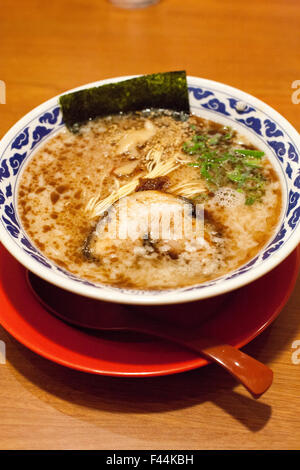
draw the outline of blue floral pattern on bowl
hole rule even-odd
[[[299,155],[296,143],[284,127],[265,111],[245,100],[241,101],[236,97],[236,93],[230,93],[231,88],[227,86],[225,91],[212,82],[207,86],[197,85],[201,79],[194,79],[192,77],[188,79],[191,111],[201,116],[202,111],[210,114],[211,119],[224,118],[238,129],[245,129],[251,139],[251,135],[258,137],[269,148],[269,155],[274,157],[278,161],[284,184],[283,190],[287,201],[281,224],[273,238],[259,255],[245,265],[227,275],[200,285],[179,289],[159,291],[151,291],[151,296],[162,295],[168,295],[174,291],[178,293],[200,290],[229,281],[254,269],[270,257],[274,256],[278,250],[284,246],[298,229],[300,214],[300,180]],[[100,290],[104,290],[112,296],[115,290],[124,294],[128,293],[140,296],[146,295],[148,291],[115,288],[101,285],[97,285],[79,278],[56,265],[43,255],[30,241],[22,226],[17,212],[16,189],[22,168],[28,159],[44,142],[48,138],[52,136],[63,127],[61,112],[56,99],[53,104],[31,119],[26,121],[26,125],[12,138],[1,152],[0,157],[0,214],[1,224],[12,241],[30,258],[47,270],[80,284]]]

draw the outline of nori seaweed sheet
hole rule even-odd
[[[188,114],[190,112],[188,94],[186,75],[185,71],[176,71],[172,72],[160,73],[142,76],[116,83],[108,84],[62,95],[59,100],[62,111],[64,123],[73,132],[77,132],[81,124],[98,117],[150,108],[167,109]]]

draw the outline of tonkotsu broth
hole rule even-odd
[[[80,277],[98,283],[138,289],[160,289],[181,287],[201,283],[218,277],[237,268],[255,256],[272,235],[281,211],[281,191],[278,177],[265,155],[260,162],[264,183],[262,194],[254,203],[232,182],[212,188],[202,169],[190,165],[195,163],[198,157],[183,150],[184,142],[196,142],[195,132],[204,135],[213,150],[217,139],[226,148],[228,135],[233,149],[256,149],[238,134],[219,124],[192,116],[185,120],[175,119],[171,112],[139,112],[96,119],[82,126],[79,133],[73,134],[65,128],[50,140],[30,159],[21,176],[18,195],[18,208],[22,223],[31,240],[41,252],[60,266]],[[136,240],[108,240],[107,235],[108,219],[91,211],[91,201],[102,201],[123,186],[139,178],[139,192],[133,190],[128,198],[132,219],[136,219],[147,202],[174,203],[180,212],[187,189],[196,187],[197,191],[187,191],[188,197],[195,204],[203,204],[205,228],[200,241],[182,240],[153,240],[143,236]],[[146,180],[152,151],[159,152],[161,165],[173,159],[175,169],[167,174]],[[100,233],[94,229],[101,220]],[[113,207],[117,209],[121,201],[115,201]],[[196,221],[194,214],[186,217],[193,217],[193,225]]]

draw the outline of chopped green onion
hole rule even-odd
[[[252,160],[245,160],[244,163],[245,165],[256,168],[261,168],[260,161],[254,159]]]
[[[256,200],[254,197],[247,197],[245,201],[245,204],[248,205],[253,205]]]
[[[235,149],[234,152],[241,154],[245,156],[251,156],[257,158],[262,158],[263,155],[264,157],[264,152],[260,151],[245,149]]]
[[[236,149],[232,148],[232,143],[229,141],[228,134],[217,133],[211,136],[206,134],[195,133],[190,141],[183,143],[182,150],[186,153],[196,156],[196,161],[187,164],[190,166],[199,168],[201,176],[206,180],[209,191],[213,191],[220,187],[228,186],[233,186],[236,190],[245,194],[245,205],[251,205],[261,200],[265,192],[264,188],[266,179],[263,174],[262,170],[261,159],[265,153],[257,150],[243,149]]]
[[[221,136],[221,134],[216,134],[216,135],[209,139],[208,142],[209,145],[213,145],[214,146],[218,144],[220,140]]]

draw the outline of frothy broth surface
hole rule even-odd
[[[94,120],[82,126],[79,133],[73,134],[65,128],[44,144],[25,166],[20,179],[18,195],[18,208],[22,223],[32,242],[41,252],[60,266],[78,276],[96,283],[139,289],[163,289],[193,285],[216,278],[239,267],[253,258],[272,236],[281,212],[281,189],[279,179],[266,155],[261,156],[257,149],[234,131],[221,125],[192,115],[183,120],[174,117],[171,112],[152,111],[113,116]],[[162,219],[170,206],[189,227],[182,237],[153,235],[141,221],[150,204]],[[136,238],[111,237],[112,219],[117,229],[134,225],[137,230]],[[127,203],[127,218],[125,222],[120,213],[124,199]],[[197,215],[195,207],[203,208],[201,216]],[[170,218],[170,226],[174,229],[175,219]],[[130,182],[132,187],[124,192]],[[204,222],[197,227],[199,220]]]

